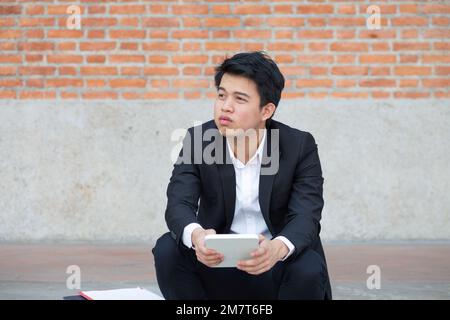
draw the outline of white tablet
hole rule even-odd
[[[259,247],[259,238],[257,234],[216,234],[205,236],[205,246],[208,248],[213,249],[224,255],[224,260],[219,264],[213,267],[236,267],[239,260],[246,260],[251,258],[250,253]]]

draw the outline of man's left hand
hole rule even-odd
[[[251,253],[251,259],[246,260],[238,262],[237,268],[250,274],[254,275],[258,275],[263,273],[271,269],[276,263],[284,258],[288,254],[289,250],[287,246],[279,239],[267,240],[264,236],[260,235],[259,238],[259,248]]]

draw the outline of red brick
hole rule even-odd
[[[91,18],[93,17],[89,18],[83,18],[82,21],[82,26],[91,26],[96,27],[105,26],[103,27],[110,26],[116,26],[118,21],[116,18],[111,18],[101,17]]]
[[[49,87],[82,87],[83,85],[83,79],[60,78],[59,78],[55,79],[46,79],[46,86]]]
[[[234,9],[234,14],[242,15],[251,14],[257,15],[258,14],[270,14],[271,12],[270,6],[264,5],[237,5]]]
[[[89,76],[90,75],[115,75],[117,74],[117,70],[116,67],[107,67],[104,66],[100,67],[81,67],[80,70],[80,74],[83,75]]]
[[[406,17],[402,17],[392,18],[391,21],[392,25],[395,26],[424,26],[428,24],[428,18],[417,16],[404,16]]]
[[[8,90],[0,90],[0,99],[15,99],[16,97],[16,91]]]
[[[396,66],[394,69],[395,75],[403,76],[408,75],[430,75],[431,73],[431,67],[419,66]]]
[[[305,87],[331,87],[333,83],[332,80],[328,79],[300,79],[296,81],[296,86],[300,88]]]
[[[425,87],[440,87],[449,88],[450,86],[450,79],[448,78],[439,78],[437,79],[423,79],[422,82]]]
[[[208,30],[175,30],[174,32],[173,30],[172,37],[175,39],[184,39],[188,38],[195,39],[204,39],[208,38]]]
[[[359,82],[359,85],[362,87],[395,87],[396,85],[396,81],[391,79],[372,79],[370,80],[364,80]]]
[[[57,55],[53,54],[47,56],[47,62],[50,63],[81,63],[83,59],[84,58],[80,55]]]
[[[83,37],[84,30],[48,30],[47,35],[50,38],[79,38]]]
[[[352,51],[350,52],[357,51],[361,52],[364,51],[368,51],[368,44],[366,43],[362,43],[344,42],[335,42],[331,44],[330,49],[332,51]]]
[[[368,68],[366,67],[348,66],[342,67],[334,67],[330,70],[332,71],[331,73],[335,75],[367,75],[368,71]]]
[[[137,14],[141,15],[146,13],[145,5],[111,5],[109,11],[110,14]]]
[[[0,30],[0,39],[7,39],[20,38],[22,34],[22,31],[20,30]]]
[[[274,27],[297,27],[304,26],[305,24],[305,19],[303,18],[289,18],[285,17],[283,18],[269,18],[267,21],[268,25]]]
[[[416,4],[400,4],[399,7],[400,13],[417,13],[418,11],[418,5]]]
[[[160,51],[178,51],[179,49],[179,43],[177,42],[150,42],[146,43],[143,43],[143,50]]]
[[[271,38],[271,30],[236,30],[232,32],[235,38],[255,39],[266,39]]]
[[[118,93],[114,91],[90,91],[82,93],[82,98],[87,99],[117,99],[118,97]]]
[[[208,6],[206,5],[173,5],[172,8],[172,12],[177,15],[184,15],[191,14],[200,15],[204,15],[208,14]]]
[[[199,80],[197,79],[193,80],[175,79],[173,82],[172,86],[175,88],[208,88],[209,86],[209,80]]]
[[[450,5],[438,4],[423,4],[421,7],[421,12],[423,13],[427,13],[446,14],[450,14]]]
[[[271,42],[268,46],[268,50],[273,51],[301,51],[304,49],[304,45],[303,43],[295,42]]]
[[[275,5],[274,8],[274,13],[277,14],[292,14],[294,12],[293,7],[292,5]]]
[[[402,91],[398,92],[394,92],[394,98],[403,98],[416,99],[423,98],[427,98],[431,95],[427,92],[407,92]]]
[[[55,67],[41,66],[23,66],[19,68],[19,73],[22,75],[52,75],[54,74],[56,69]]]
[[[333,5],[322,5],[318,4],[320,5],[301,5],[297,6],[297,13],[300,14],[331,14],[335,11]]]
[[[56,98],[56,94],[55,92],[43,91],[23,91],[19,92],[19,99],[52,99]]]
[[[21,63],[22,61],[22,56],[20,55],[0,55],[0,63]]]
[[[142,23],[144,27],[155,27],[159,28],[168,27],[179,27],[180,23],[178,19],[176,18],[162,18],[152,17],[150,18],[143,18],[143,19]]]
[[[144,74],[147,75],[158,75],[163,76],[178,75],[178,69],[173,67],[145,67],[144,70]]]
[[[22,13],[22,6],[18,5],[14,6],[10,6],[2,5],[0,7],[0,15],[10,15],[17,14],[17,15]]]
[[[4,76],[11,75],[15,75],[17,72],[17,67],[9,66],[0,66],[0,75]]]
[[[329,25],[332,26],[365,26],[366,24],[366,19],[364,18],[330,18],[329,21]]]
[[[121,30],[109,30],[109,34],[111,38],[127,39],[134,38],[141,38],[139,39],[145,38],[145,30],[131,30],[123,29]]]
[[[381,64],[388,63],[395,63],[396,61],[396,56],[394,55],[361,55],[359,60],[361,64],[365,64],[367,63],[372,64],[372,63],[376,64],[383,63]]]
[[[404,51],[409,50],[413,51],[422,50],[430,50],[430,43],[426,42],[394,42],[394,48],[393,46],[394,51]]]
[[[30,5],[26,7],[26,14],[29,15],[40,15],[44,14],[45,10],[44,6],[40,5]]]
[[[297,35],[299,39],[304,38],[332,38],[333,36],[333,30],[300,30]]]
[[[297,57],[298,63],[304,63],[311,64],[318,63],[316,64],[328,63],[332,63],[334,60],[334,56],[330,55],[319,55],[315,54],[317,55],[300,55]]]
[[[67,9],[69,8],[71,4],[66,4],[68,5],[48,5],[47,8],[47,14],[52,15],[68,15]],[[83,14],[85,9],[84,8],[83,6],[79,6],[80,10],[80,13]]]
[[[106,56],[104,55],[90,55],[85,57],[88,63],[104,63],[106,60]]]
[[[195,64],[203,64],[207,63],[209,58],[208,57],[207,55],[182,55],[180,56],[174,56],[172,57],[172,61],[173,63],[190,64],[188,63]]]
[[[437,76],[438,75],[450,75],[450,66],[437,66],[435,68]]]
[[[150,13],[157,14],[167,14],[168,12],[169,7],[166,5],[150,5],[149,7]]]
[[[213,6],[212,7],[212,14],[229,14],[231,13],[230,6],[228,5],[215,5]]]
[[[205,45],[205,49],[208,51],[212,50],[213,51],[236,51],[240,50],[241,46],[239,42],[206,42]]]
[[[205,18],[204,21],[206,27],[219,27],[223,28],[230,27],[235,27],[240,26],[240,19],[238,18]]]
[[[109,62],[114,63],[141,63],[145,62],[145,56],[143,55],[110,55],[109,58]]]
[[[424,38],[450,38],[450,29],[446,28],[441,28],[443,29],[429,29],[424,32]]]
[[[111,88],[131,87],[137,87],[142,88],[146,86],[146,80],[144,79],[113,79],[109,81]]]
[[[80,50],[83,51],[100,51],[105,50],[107,51],[112,50],[116,48],[116,42],[81,42],[80,45]]]

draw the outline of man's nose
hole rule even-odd
[[[230,98],[227,98],[224,102],[221,109],[222,109],[223,112],[233,112],[234,109],[233,106],[232,102]]]

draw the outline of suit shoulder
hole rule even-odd
[[[190,133],[191,132],[194,130],[199,130],[204,131],[210,129],[217,129],[217,127],[214,121],[215,120],[209,120],[209,121],[199,124],[195,126],[190,127],[187,129]]]
[[[306,131],[301,130],[290,126],[281,122],[276,121],[272,120],[271,127],[271,128],[280,130],[280,136],[284,136],[291,139],[302,140],[314,140],[314,139],[311,133]]]

